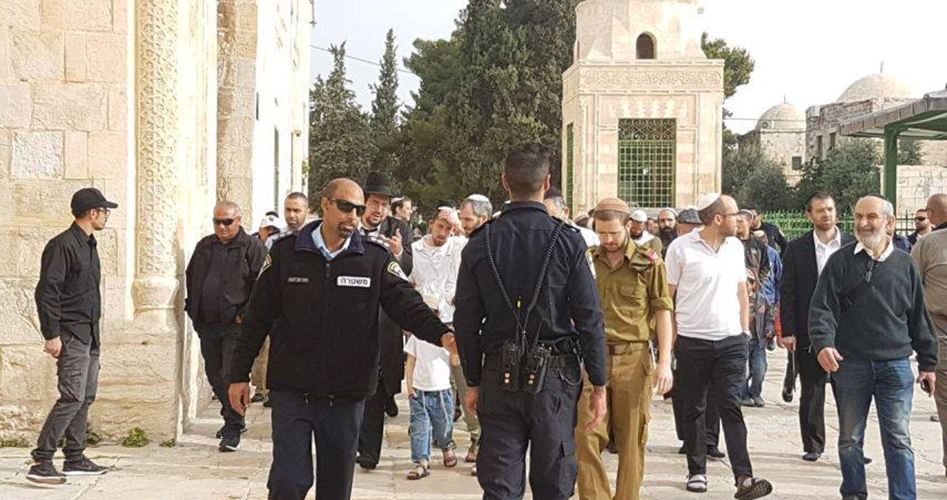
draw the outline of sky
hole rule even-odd
[[[883,63],[885,73],[897,77],[918,95],[947,87],[947,54],[944,50],[943,19],[947,19],[947,0],[878,0],[869,2],[862,0],[703,0],[704,14],[702,20],[705,29],[713,38],[724,38],[730,44],[746,48],[756,62],[751,81],[724,103],[734,118],[726,124],[739,134],[753,128],[758,117],[767,109],[786,100],[803,110],[810,106],[834,102],[850,83],[866,75],[879,72]],[[374,61],[381,60],[386,30],[394,28],[400,57],[410,56],[414,39],[448,38],[455,27],[458,12],[468,3],[464,0],[316,0],[316,23],[312,36],[312,45],[323,48],[345,41],[348,55]],[[360,104],[368,111],[372,97],[369,86],[377,81],[379,67],[349,59],[347,63],[348,75]],[[311,55],[313,76],[331,71],[331,54],[314,48]],[[418,89],[419,80],[413,75],[400,72],[400,96],[404,104],[411,105],[410,91]]]

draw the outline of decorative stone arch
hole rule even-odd
[[[636,59],[656,59],[657,47],[656,37],[652,34],[648,32],[643,32],[636,38]]]

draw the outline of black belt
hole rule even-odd
[[[575,353],[567,353],[565,354],[554,354],[550,359],[550,363],[549,368],[578,367],[580,363],[578,357]],[[486,354],[484,362],[484,369],[499,369],[501,361],[500,355],[498,354]]]

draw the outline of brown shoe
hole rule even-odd
[[[465,457],[465,463],[476,463],[479,448],[479,444],[477,440],[474,440],[469,448]]]

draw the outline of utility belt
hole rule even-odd
[[[645,341],[642,342],[611,343],[607,344],[607,350],[609,355],[614,356],[629,355],[638,352],[649,350],[649,342]]]
[[[542,391],[549,370],[557,370],[570,367],[577,370],[580,364],[577,354],[573,353],[565,353],[553,355],[550,348],[541,344],[529,348],[523,353],[520,345],[513,341],[509,341],[504,343],[499,352],[495,354],[488,354],[485,359],[484,368],[489,370],[496,369],[498,372],[500,388],[507,392],[522,392],[532,394],[537,394]]]

